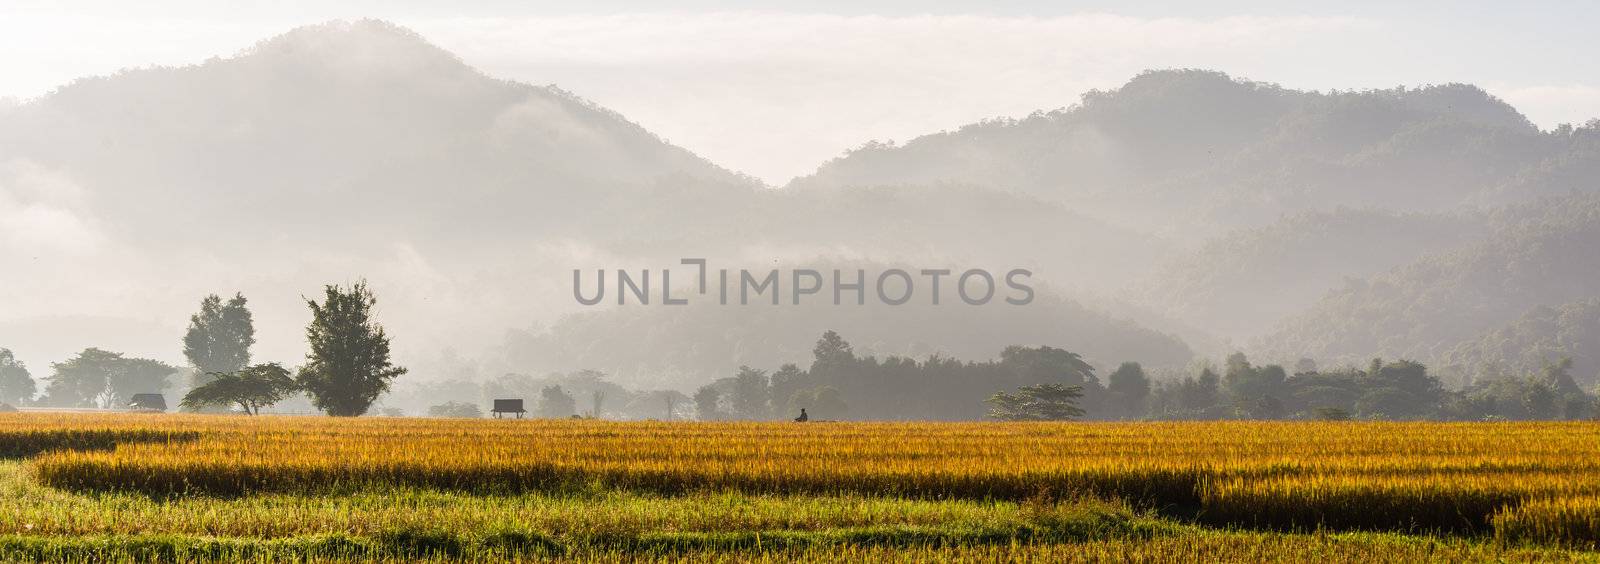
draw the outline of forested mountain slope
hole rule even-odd
[[[1461,84],[1355,92],[1306,92],[1235,79],[1216,71],[1148,71],[1114,91],[1086,93],[1081,103],[1061,110],[970,125],[958,130],[919,137],[901,145],[870,144],[822,166],[815,175],[795,180],[794,188],[833,189],[890,182],[956,181],[1038,195],[1130,225],[1181,236],[1264,224],[1283,214],[1342,206],[1410,211],[1443,211],[1471,202],[1479,192],[1503,187],[1528,168],[1570,150],[1572,136],[1541,132],[1513,108],[1475,87]]]
[[[1383,274],[1351,282],[1293,318],[1262,340],[1261,350],[1276,358],[1357,359],[1376,356],[1440,360],[1461,344],[1511,322],[1537,306],[1555,307],[1600,296],[1600,196],[1594,193],[1519,205],[1500,210],[1491,217],[1492,234],[1482,241],[1454,251],[1433,254]]]
[[[1138,299],[1189,323],[1228,337],[1245,338],[1268,331],[1284,317],[1312,305],[1328,291],[1343,284],[1346,279],[1371,276],[1412,261],[1425,254],[1447,250],[1483,236],[1487,222],[1481,214],[1442,214],[1398,213],[1372,209],[1337,208],[1331,211],[1305,212],[1285,217],[1265,227],[1238,230],[1206,242],[1200,249],[1167,262],[1143,280]]]

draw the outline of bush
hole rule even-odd
[[[463,402],[451,401],[443,404],[431,406],[428,410],[429,417],[452,418],[483,418],[482,411],[477,405]]]

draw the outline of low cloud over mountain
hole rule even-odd
[[[1004,344],[1048,344],[1081,353],[1104,369],[1127,359],[1170,367],[1238,346],[1290,361],[1301,356],[1342,361],[1380,353],[1436,361],[1542,307],[1562,308],[1598,297],[1588,235],[1600,222],[1590,210],[1600,152],[1595,126],[1541,132],[1511,106],[1473,86],[1456,84],[1370,91],[1306,92],[1199,70],[1150,71],[1113,90],[1092,92],[1065,109],[979,123],[897,144],[869,144],[782,188],[770,187],[665,141],[624,117],[556,87],[500,81],[397,25],[364,20],[298,28],[239,53],[192,66],[144,68],[75,81],[35,100],[0,107],[0,258],[10,276],[0,295],[0,342],[37,367],[90,345],[176,361],[181,328],[202,294],[244,291],[260,325],[260,357],[294,363],[303,355],[304,296],[326,283],[370,279],[402,360],[431,358],[447,348],[478,359],[483,372],[599,369],[634,383],[686,387],[722,375],[739,364],[803,360],[814,334],[830,328],[881,354],[995,355]],[[705,257],[731,268],[795,268],[843,263],[869,268],[1026,268],[1035,272],[1040,298],[1030,306],[862,308],[823,306],[580,307],[572,298],[572,270],[669,268],[685,257]],[[424,361],[413,378],[432,378]]]

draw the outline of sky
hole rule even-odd
[[[1071,105],[1088,89],[1113,89],[1144,69],[1196,67],[1299,89],[1360,89],[1456,82],[1474,83],[1513,104],[1538,125],[1546,128],[1600,117],[1600,70],[1591,57],[1600,52],[1599,9],[1580,3],[1528,3],[1519,8],[1476,2],[1367,3],[1181,2],[867,2],[689,1],[664,10],[658,2],[522,2],[310,1],[226,3],[172,0],[132,3],[17,0],[0,8],[0,96],[22,103],[78,77],[107,74],[126,67],[196,64],[214,56],[227,57],[263,39],[299,26],[336,19],[381,18],[409,27],[491,75],[536,84],[553,84],[619,112],[657,134],[723,165],[778,186],[869,140],[898,141],[995,117],[1016,117]]]

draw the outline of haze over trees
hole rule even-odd
[[[532,400],[556,385],[600,417],[785,417],[806,402],[814,418],[983,418],[983,397],[1041,383],[1082,387],[1085,418],[1328,416],[1524,417],[1577,410],[1544,408],[1548,366],[1572,359],[1566,373],[1586,395],[1600,379],[1596,355],[1600,227],[1600,122],[1541,131],[1508,104],[1473,85],[1449,84],[1360,91],[1301,91],[1203,69],[1154,70],[1030,115],[986,121],[897,143],[871,141],[783,187],[768,187],[681,148],[572,92],[495,79],[397,25],[363,21],[301,27],[234,55],[180,68],[151,67],[83,79],[0,113],[0,198],[57,219],[49,236],[0,239],[0,262],[13,267],[0,316],[0,340],[36,369],[94,344],[167,359],[174,334],[147,328],[176,320],[219,279],[243,291],[231,300],[209,296],[192,320],[184,355],[199,374],[240,371],[255,358],[287,359],[303,353],[286,334],[298,329],[296,292],[364,275],[386,288],[384,324],[405,336],[367,376],[316,362],[300,378],[329,413],[361,414],[380,399],[418,414],[445,401],[476,403],[503,393]],[[577,307],[570,298],[570,269],[660,268],[687,256],[706,256],[716,268],[1031,268],[1040,296],[1027,307],[983,306]],[[130,393],[170,390],[161,366],[124,364],[95,348],[57,365],[37,402],[100,406]],[[1370,366],[1371,358],[1409,359],[1439,383],[1442,396],[1409,384],[1416,367]],[[819,357],[809,344],[828,329],[850,336],[855,346]],[[465,352],[462,363],[423,363],[445,347]],[[1223,360],[1235,351],[1248,354],[1249,365]],[[395,363],[419,369],[396,380]]]
[[[31,401],[37,392],[37,385],[25,365],[15,359],[14,354],[8,349],[0,348],[0,403],[16,405]]]
[[[1512,107],[1475,87],[1461,84],[1355,92],[1304,92],[1201,70],[1147,71],[1116,90],[1086,93],[1079,105],[1017,119],[1001,119],[915,139],[903,145],[869,145],[829,163],[794,186],[817,189],[893,183],[963,183],[1019,191],[1149,227],[1153,216],[1164,229],[1219,229],[1262,224],[1286,212],[1339,207],[1379,207],[1404,211],[1445,211],[1513,178],[1519,172],[1561,152],[1570,142],[1539,131]]]
[[[439,405],[430,406],[427,412],[428,417],[457,418],[482,418],[484,414],[477,404],[453,401],[449,401]]]
[[[525,383],[511,387],[499,384],[483,398],[520,398],[537,400],[536,417],[565,418],[577,415],[577,397],[599,394],[625,405],[620,410],[582,414],[619,419],[661,419],[661,402],[682,402],[685,410],[672,416],[702,420],[787,421],[806,409],[811,421],[846,420],[1194,420],[1217,419],[1290,420],[1504,420],[1583,419],[1600,412],[1595,393],[1580,386],[1572,376],[1570,359],[1547,364],[1534,374],[1484,378],[1464,387],[1449,387],[1424,364],[1409,360],[1370,359],[1366,364],[1323,367],[1307,358],[1288,366],[1254,363],[1241,351],[1226,356],[1218,367],[1203,361],[1181,372],[1152,376],[1137,362],[1124,362],[1103,378],[1076,353],[1051,347],[1008,346],[994,361],[972,361],[933,356],[922,359],[860,355],[844,336],[829,330],[814,342],[809,369],[788,363],[772,371],[746,366],[700,387],[691,397],[675,392],[635,391],[610,382],[605,374],[592,371],[538,378],[510,374],[495,381]]]
[[[191,317],[189,328],[184,338],[184,355],[195,370],[196,380],[193,384],[202,385],[218,374],[229,374],[241,371],[250,363],[250,347],[255,344],[253,318],[246,306],[247,301],[241,293],[224,303],[219,296],[212,294],[202,300],[200,311]]]
[[[1185,322],[1220,336],[1239,338],[1257,335],[1282,321],[1288,315],[1311,306],[1344,278],[1373,276],[1408,263],[1425,254],[1446,251],[1485,235],[1489,230],[1488,219],[1476,214],[1440,214],[1406,213],[1342,207],[1327,211],[1314,211],[1285,216],[1263,227],[1239,229],[1211,239],[1191,254],[1168,261],[1140,281],[1136,298]]]
[[[122,354],[89,347],[75,357],[52,365],[52,371],[39,404],[56,407],[95,408],[107,409],[123,407],[135,393],[159,393],[171,387],[170,377],[178,372],[177,368],[152,359],[127,358]]]
[[[1296,355],[1333,360],[1350,360],[1361,356],[1384,355],[1449,360],[1451,351],[1520,318],[1539,306],[1556,307],[1597,296],[1600,264],[1594,250],[1600,247],[1600,192],[1507,207],[1494,215],[1492,235],[1454,250],[1425,255],[1402,267],[1365,279],[1352,279],[1261,339],[1260,350],[1282,357]],[[1543,351],[1543,355],[1573,356],[1578,350]],[[1480,367],[1459,366],[1456,370],[1481,371]],[[1582,343],[1590,337],[1565,337]],[[1583,378],[1593,382],[1593,372]]]
[[[1486,332],[1480,337],[1460,343],[1443,355],[1445,370],[1460,379],[1475,381],[1507,376],[1524,376],[1540,373],[1554,359],[1566,358],[1571,362],[1566,371],[1586,390],[1593,390],[1600,381],[1600,299],[1591,298],[1554,306],[1536,306],[1516,320]]]
[[[577,415],[577,406],[576,399],[559,385],[542,388],[539,399],[537,413],[540,417],[551,418],[569,418]]]

